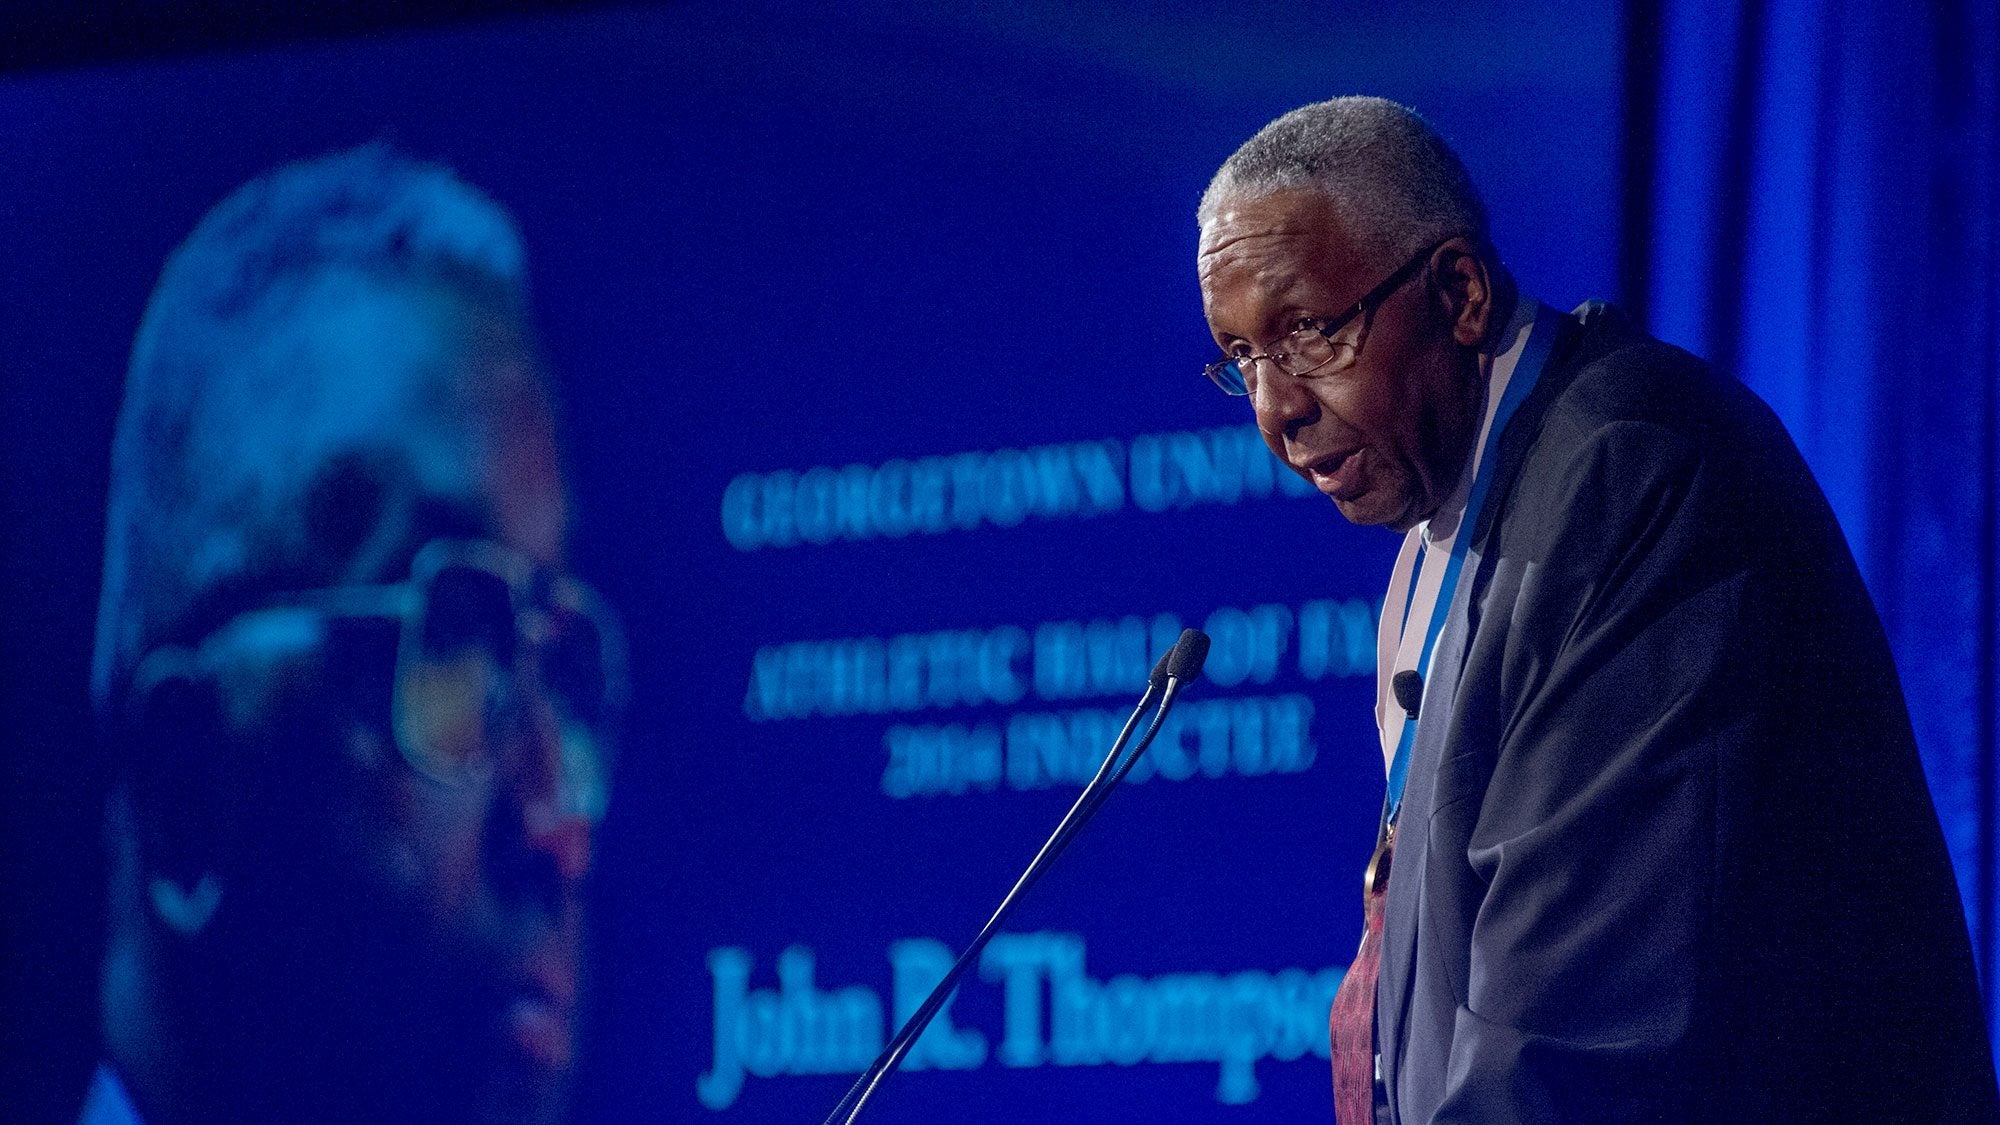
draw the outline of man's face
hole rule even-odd
[[[391,630],[367,637],[270,629],[246,642],[241,673],[223,685],[252,765],[247,840],[220,922],[235,930],[217,944],[242,951],[245,1025],[322,1042],[293,1044],[299,1069],[357,1070],[413,1119],[471,1115],[530,1120],[554,1114],[571,1061],[579,969],[579,884],[589,863],[590,826],[560,801],[561,752],[548,702],[532,676],[521,676],[512,720],[479,727],[487,758],[508,766],[453,785],[411,770],[397,749],[386,688],[395,659]],[[332,568],[325,585],[399,583],[418,549],[435,538],[489,539],[546,568],[561,566],[565,500],[548,408],[517,325],[444,287],[347,281],[307,300],[260,348],[268,365],[341,388],[337,403],[297,419],[267,419],[284,444],[315,451],[295,530]]]
[[[1296,377],[1260,360],[1250,394],[1259,429],[1274,454],[1331,498],[1347,520],[1402,530],[1429,517],[1452,488],[1472,437],[1477,398],[1472,355],[1454,342],[1449,315],[1437,301],[1426,271],[1391,294],[1376,311],[1355,364],[1342,370]],[[1349,233],[1324,195],[1309,190],[1289,190],[1227,203],[1201,233],[1199,267],[1205,313],[1215,341],[1227,352],[1248,348],[1259,354],[1309,320],[1324,322],[1345,311],[1403,263],[1372,260]]]

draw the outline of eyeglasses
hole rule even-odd
[[[1311,320],[1278,341],[1268,352],[1226,356],[1204,368],[1206,376],[1225,392],[1236,397],[1249,394],[1254,381],[1253,374],[1258,360],[1269,361],[1288,374],[1299,376],[1331,374],[1352,366],[1357,360],[1377,308],[1402,285],[1409,281],[1443,244],[1443,240],[1412,257],[1347,310],[1328,320]],[[1358,320],[1358,330],[1351,339],[1335,339],[1338,334]]]
[[[563,812],[597,822],[607,808],[617,726],[626,700],[626,649],[615,617],[595,591],[575,579],[550,573],[508,547],[485,541],[436,540],[418,551],[407,583],[332,587],[288,593],[264,601],[265,609],[303,608],[336,617],[386,620],[397,627],[390,718],[394,739],[408,764],[423,775],[452,786],[469,784],[497,766],[519,765],[493,758],[526,743],[516,735],[535,701],[528,693],[532,687],[548,702],[560,749],[559,794]]]

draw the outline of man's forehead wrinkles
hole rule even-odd
[[[1197,257],[1210,258],[1226,249],[1244,243],[1254,243],[1276,239],[1281,240],[1299,237],[1303,233],[1302,229],[1286,222],[1227,235],[1216,241],[1210,241],[1205,237]]]
[[[1286,253],[1279,245],[1244,248],[1238,253],[1206,260],[1200,271],[1200,279],[1205,287],[1223,286],[1242,292],[1256,292],[1268,298],[1286,295],[1299,285],[1305,273],[1305,265],[1296,254]]]
[[[1244,295],[1255,294],[1265,301],[1283,301],[1298,288],[1306,276],[1301,264],[1294,256],[1278,254],[1257,254],[1232,257],[1229,261],[1216,263],[1203,271],[1203,282],[1214,286],[1223,272],[1228,271],[1230,288]]]

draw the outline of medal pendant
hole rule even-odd
[[[1390,872],[1395,830],[1391,824],[1376,848],[1367,866],[1364,876],[1364,900],[1385,892]]]

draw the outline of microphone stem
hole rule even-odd
[[[951,993],[960,977],[990,941],[1026,890],[1034,884],[1074,838],[1157,735],[1182,685],[1178,677],[1166,676],[1164,692],[1151,684],[1124,726],[1099,769],[979,933],[884,1050],[841,1099],[823,1125],[831,1125],[838,1117],[844,1125],[852,1125],[886,1076],[893,1071]],[[1120,753],[1159,692],[1159,703],[1153,720],[1135,748],[1119,766]],[[859,1098],[843,1119],[840,1111],[859,1091]]]

